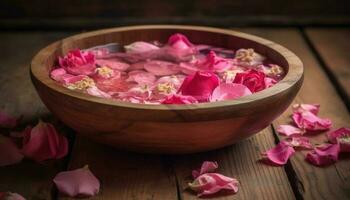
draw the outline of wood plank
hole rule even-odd
[[[350,48],[349,44],[350,44],[350,28],[336,28],[332,29],[320,28],[306,28],[306,33],[315,49],[320,54],[325,65],[327,71],[331,77],[338,85],[339,89],[342,93],[348,104],[350,107],[350,55],[349,57]]]
[[[179,185],[181,195],[181,199],[186,200],[198,199],[195,194],[188,189],[188,183],[191,182],[191,170],[196,169],[200,166],[202,162],[207,160],[212,161],[218,161],[219,167],[218,171],[224,175],[237,178],[240,182],[238,194],[232,195],[215,195],[215,199],[221,200],[238,199],[290,199],[295,199],[295,198],[286,174],[283,167],[276,167],[268,166],[258,161],[261,159],[261,152],[264,152],[275,145],[271,127],[268,127],[256,135],[245,140],[223,149],[210,152],[192,155],[178,156],[174,158],[174,165]]]
[[[345,126],[349,126],[350,122],[350,116],[344,104],[327,76],[303,39],[299,31],[291,29],[248,29],[247,32],[259,35],[284,45],[288,48],[296,53],[300,57],[304,64],[305,68],[305,78],[303,86],[294,103],[320,103],[321,107],[320,116],[326,117],[332,119],[334,128]],[[291,159],[291,163],[296,175],[294,184],[298,185],[298,191],[303,199],[350,199],[350,160],[347,156],[335,164],[328,167],[320,168],[311,165],[304,160],[304,156],[305,152],[299,152]],[[273,123],[275,129],[278,125],[288,123],[290,120],[289,116],[292,111],[288,110]],[[325,134],[315,134],[312,138],[313,143],[321,143],[327,140]]]
[[[49,33],[37,32],[33,33],[5,32],[0,32],[0,54],[2,58],[0,60],[0,109],[4,110],[16,116],[23,114],[22,128],[26,123],[36,123],[39,118],[44,118],[44,120],[57,121],[53,119],[47,119],[50,115],[48,111],[39,99],[30,81],[29,74],[29,63],[32,57],[40,48],[57,39],[67,35],[67,33]],[[34,163],[33,161],[25,160],[21,163],[13,166],[0,167],[0,191],[10,191],[20,193],[27,199],[51,199],[52,195],[52,179],[55,174],[65,166],[64,160],[42,164]],[[66,132],[67,130],[60,128],[60,131]],[[5,130],[0,130],[0,133],[5,133]]]

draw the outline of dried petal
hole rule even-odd
[[[0,166],[5,166],[15,164],[21,162],[23,158],[23,156],[21,153],[21,152],[15,144],[10,138],[0,135]]]
[[[23,144],[22,153],[27,157],[39,162],[50,159],[59,159],[67,155],[68,151],[68,142],[66,138],[62,135],[57,133],[56,129],[53,125],[49,123],[45,123],[40,121],[36,127],[32,128],[27,128],[25,131],[25,135],[23,140]]]
[[[16,118],[11,116],[4,112],[5,111],[0,110],[0,127],[7,128],[14,128],[17,124],[17,120]]]
[[[175,94],[168,96],[160,103],[165,104],[189,104],[198,103],[198,102],[194,97],[190,96],[178,95]]]
[[[189,183],[189,187],[193,190],[197,192],[199,197],[217,193],[221,190],[227,190],[237,194],[238,190],[238,182],[236,179],[228,177],[225,176],[217,173],[207,173],[199,176],[191,183]]]
[[[153,50],[158,50],[159,48],[158,46],[151,44],[147,42],[139,41],[135,42],[134,42],[124,47],[127,53],[142,53]]]
[[[293,138],[288,138],[284,141],[291,146],[296,148],[309,149],[313,149],[313,145],[310,142],[309,138],[305,137],[291,137]]]
[[[100,186],[100,182],[99,181],[92,173],[89,169],[87,165],[85,167],[78,169],[70,171],[61,172],[57,174],[53,180],[59,192],[70,197],[91,197],[97,195],[99,191]]]
[[[201,168],[197,170],[193,170],[192,173],[193,178],[196,178],[201,175],[206,173],[213,172],[218,168],[218,164],[215,160],[215,162],[209,161],[204,161],[202,164]]]
[[[273,164],[282,165],[286,164],[288,160],[295,152],[293,148],[287,142],[283,141],[276,146],[271,149],[270,149],[264,153],[263,153],[269,161],[273,163]]]
[[[226,100],[231,100],[240,98],[240,97],[252,94],[251,92],[245,85],[232,83],[223,83],[221,84],[215,88],[210,99],[211,102]]]
[[[340,128],[331,132],[327,133],[328,138],[330,142],[334,144],[339,143],[341,153],[342,152],[350,152],[350,128],[349,128],[344,127]]]
[[[292,116],[292,118],[294,122],[299,128],[308,130],[312,131],[316,131],[327,130],[332,126],[332,123],[330,119],[323,119],[308,111],[303,111],[305,112],[294,112]]]
[[[277,127],[277,132],[281,134],[282,135],[287,136],[291,136],[302,135],[306,132],[302,129],[300,129],[294,126],[290,125],[279,125],[278,129]]]
[[[339,144],[324,144],[324,145],[314,148],[314,150],[306,155],[306,159],[312,164],[318,166],[326,166],[335,163],[338,159],[338,157],[340,150]]]
[[[293,108],[293,112],[299,112],[301,113],[306,112],[310,112],[314,114],[315,115],[317,115],[318,114],[320,109],[320,105],[318,104],[295,104],[291,107]]]

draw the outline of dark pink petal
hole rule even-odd
[[[193,45],[188,39],[185,35],[178,33],[171,35],[168,40],[168,45],[176,49],[187,49],[193,46]]]
[[[261,72],[254,70],[249,70],[249,71],[242,73],[237,73],[233,81],[233,83],[242,84],[246,86],[250,89],[251,92],[257,92],[262,90],[266,88],[265,79],[265,74],[262,72]]]
[[[328,138],[330,142],[334,144],[339,143],[340,147],[340,151],[343,152],[350,152],[350,128],[343,127],[334,131],[327,133]]]
[[[283,165],[287,163],[288,159],[295,153],[294,149],[286,142],[283,141],[278,144],[278,145],[262,154],[266,156],[268,160],[275,164],[279,165]]]
[[[210,101],[212,102],[226,100],[231,100],[240,98],[240,97],[252,94],[251,92],[245,85],[232,83],[223,83],[221,84],[215,88],[212,94]]]
[[[329,165],[334,163],[338,160],[338,156],[340,151],[340,147],[339,144],[324,144],[324,145],[317,147],[311,152],[306,155],[306,159],[312,164],[318,166],[324,166]]]
[[[153,50],[158,50],[159,48],[158,46],[151,44],[147,42],[139,41],[135,42],[134,42],[124,47],[127,53],[142,53]]]
[[[277,127],[277,132],[281,134],[282,135],[287,136],[291,136],[302,135],[306,132],[304,130],[291,125],[279,125],[278,129]]]
[[[180,70],[179,66],[176,64],[170,62],[157,60],[151,60],[153,61],[146,62],[144,65],[145,70],[157,76],[164,76],[177,74]]]
[[[192,173],[193,178],[196,178],[201,175],[206,173],[213,172],[218,168],[218,163],[216,162],[208,161],[204,161],[202,164],[201,168],[197,170],[193,170]]]
[[[182,95],[187,95],[195,97],[198,101],[203,102],[208,101],[213,91],[219,84],[219,79],[214,73],[210,72],[203,72],[199,71],[194,74],[195,75],[190,75],[186,77],[179,90],[179,93],[180,91]]]
[[[0,200],[25,200],[25,198],[20,195],[16,193],[8,192],[0,192]]]
[[[71,197],[90,197],[94,196],[98,194],[100,188],[100,184],[99,180],[95,177],[89,169],[87,165],[85,167],[78,169],[70,171],[61,172],[57,174],[53,180],[59,192],[64,195]]]
[[[23,144],[22,153],[27,157],[39,162],[50,159],[59,159],[67,155],[68,151],[68,142],[66,138],[62,135],[58,134],[56,130],[52,124],[46,123],[40,121],[37,126],[31,129],[29,128],[25,130],[25,135],[23,140]]]
[[[114,70],[123,71],[127,70],[130,66],[129,64],[119,61],[121,60],[115,59],[97,59],[95,63],[101,67],[108,67]]]
[[[95,69],[95,55],[88,51],[84,52],[83,52],[78,49],[70,51],[67,55],[66,55],[62,58],[63,57],[59,57],[59,63],[60,67],[64,68],[68,73],[75,75],[89,75],[94,73]]]
[[[293,112],[299,112],[301,113],[306,112],[310,112],[316,115],[317,115],[320,109],[320,105],[318,104],[294,104],[292,108],[293,108]]]
[[[0,110],[0,127],[7,128],[14,128],[17,124],[17,118],[11,116],[4,112],[5,111]]]
[[[327,130],[332,126],[332,121],[329,119],[323,119],[317,116],[311,112],[306,111],[304,112],[295,112],[292,114],[292,118],[294,122],[299,128],[308,130],[312,131],[316,131]]]
[[[198,103],[198,102],[195,98],[191,96],[187,96],[174,94],[166,97],[165,98],[161,103],[162,104],[189,104]]]
[[[233,178],[227,177],[223,175],[216,173],[206,173],[199,176],[191,183],[189,183],[189,187],[196,192],[197,192],[199,197],[214,194],[222,190],[225,190],[230,191],[233,193],[237,193],[238,191],[238,184],[239,184],[237,180]]]
[[[141,70],[135,70],[128,73],[129,78],[125,81],[134,82],[135,82],[139,84],[153,84],[156,80],[156,78],[154,74]]]
[[[313,149],[313,146],[310,142],[309,138],[305,137],[290,137],[292,138],[287,138],[285,141],[286,143],[295,148],[309,149]]]
[[[0,166],[5,166],[15,164],[21,162],[24,156],[21,153],[21,152],[15,144],[10,138],[0,135]]]

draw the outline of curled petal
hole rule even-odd
[[[99,191],[100,186],[100,182],[99,181],[92,173],[88,167],[89,166],[85,166],[85,167],[78,169],[70,171],[61,172],[57,174],[53,180],[59,192],[70,197],[91,197],[97,195]]]
[[[341,153],[342,152],[350,152],[350,128],[343,127],[334,131],[327,133],[328,138],[330,142],[334,144],[339,143]]]
[[[301,113],[306,112],[310,112],[314,114],[315,115],[317,115],[318,114],[320,109],[320,105],[318,104],[295,104],[291,107],[293,108],[293,112],[297,112]]]
[[[262,90],[266,88],[265,79],[265,74],[262,72],[261,72],[254,70],[249,70],[249,71],[241,73],[237,73],[233,81],[233,83],[242,84],[246,86],[250,89],[251,92],[257,92]]]
[[[226,100],[231,100],[240,98],[240,97],[252,94],[251,92],[245,85],[232,83],[223,83],[221,84],[215,88],[212,94],[210,101],[212,102]]]
[[[127,53],[142,53],[153,50],[158,50],[159,48],[158,46],[151,44],[147,42],[139,41],[135,42],[134,42],[124,47]]]
[[[168,45],[176,49],[187,49],[193,46],[193,45],[188,39],[185,35],[178,33],[171,35],[168,40]]]
[[[314,148],[314,150],[306,155],[306,159],[312,164],[318,166],[326,166],[334,163],[338,160],[338,156],[340,151],[340,147],[339,144],[324,144],[324,145]]]
[[[332,121],[329,119],[323,119],[317,116],[311,112],[306,111],[304,112],[294,112],[292,116],[292,118],[294,122],[299,128],[308,130],[312,131],[316,131],[327,130],[332,126]]]
[[[274,164],[281,165],[282,165],[286,164],[288,160],[295,152],[293,148],[287,142],[283,141],[278,144],[278,145],[271,149],[265,152],[263,155],[265,155],[268,160]]]
[[[287,138],[285,141],[286,143],[295,148],[309,149],[313,149],[313,146],[310,142],[309,138],[305,137],[290,137],[292,138]]]
[[[151,60],[153,61],[146,62],[144,65],[145,70],[157,76],[164,76],[177,74],[180,70],[179,66],[176,64],[170,62],[157,60]]]
[[[193,178],[196,178],[201,175],[207,173],[215,171],[218,167],[218,163],[216,162],[208,161],[204,161],[202,164],[201,168],[197,170],[193,170],[192,173]]]
[[[161,103],[164,104],[189,104],[198,103],[198,102],[195,98],[191,96],[187,96],[174,94],[172,95],[170,95],[166,97],[165,98]]]
[[[4,112],[5,111],[0,110],[0,127],[7,128],[14,128],[17,124],[17,118],[11,116]]]
[[[0,135],[0,166],[5,166],[15,164],[21,162],[21,161],[23,158],[23,156],[21,152],[15,144],[10,138]]]
[[[18,193],[6,192],[0,192],[0,200],[25,200],[25,198],[19,194]]]
[[[128,79],[125,81],[134,82],[135,82],[139,84],[153,84],[156,80],[156,78],[154,74],[147,72],[146,72],[142,70],[135,70],[128,73]]]
[[[56,129],[52,124],[46,123],[40,121],[37,126],[33,128],[29,128],[25,129],[25,135],[23,140],[23,144],[22,151],[23,155],[36,161],[39,162],[50,159],[59,159],[67,155],[68,151],[68,142],[66,138],[62,135],[57,133]]]
[[[282,135],[287,136],[291,136],[302,135],[306,132],[304,130],[291,125],[279,125],[278,129],[277,127],[277,132],[281,134]]]
[[[119,61],[121,60],[115,59],[97,59],[95,63],[101,67],[108,67],[114,70],[123,71],[127,70],[130,66],[129,64]]]

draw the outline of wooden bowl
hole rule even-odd
[[[287,49],[276,43],[251,35],[234,31],[207,27],[167,25],[151,25],[147,26],[136,26],[107,29],[79,34],[56,42],[41,50],[33,59],[31,63],[31,79],[42,100],[51,112],[66,124],[81,134],[96,141],[124,149],[141,152],[179,154],[205,151],[227,146],[250,136],[265,128],[287,108],[300,89],[303,79],[303,65],[299,58]],[[107,43],[116,42],[124,45],[139,40],[148,41],[157,40],[165,42],[170,35],[177,32],[184,33],[194,43],[203,43],[232,49],[245,48],[251,48],[266,56],[275,63],[284,67],[288,71],[285,77],[279,83],[272,87],[248,96],[236,100],[188,105],[151,105],[135,104],[100,98],[67,89],[49,78],[49,72],[57,58],[72,49],[78,48],[82,49]]]

